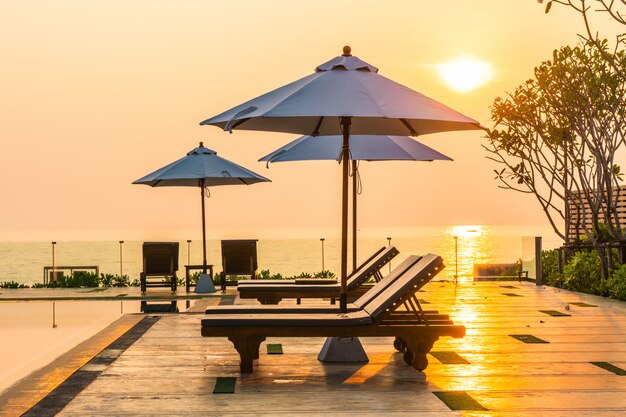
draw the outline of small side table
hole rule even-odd
[[[189,292],[191,286],[195,286],[195,284],[191,284],[190,281],[190,271],[193,270],[202,270],[204,269],[204,265],[185,265],[185,280],[186,292]],[[207,265],[207,272],[209,275],[211,279],[212,282],[213,280],[213,265]]]

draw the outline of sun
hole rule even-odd
[[[491,79],[493,75],[493,71],[492,67],[489,63],[470,57],[459,57],[437,65],[436,66],[439,75],[446,85],[455,90],[461,92],[465,92],[473,90],[483,85]]]

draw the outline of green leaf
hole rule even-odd
[[[549,1],[546,5],[545,12],[546,14],[549,13],[552,5],[552,1]]]

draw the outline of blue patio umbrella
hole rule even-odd
[[[202,121],[200,125],[214,125],[229,131],[242,129],[249,130],[284,132],[315,136],[342,135],[342,187],[341,278],[340,311],[347,312],[347,285],[348,189],[350,142],[351,135],[408,135],[413,136],[448,131],[483,129],[479,122],[424,95],[378,74],[378,68],[352,55],[350,47],[345,46],[342,54],[318,66],[314,73],[255,98],[213,117]]]
[[[353,193],[352,234],[352,256],[353,270],[357,266],[357,194],[358,168],[356,162],[360,160],[371,161],[426,161],[443,160],[452,161],[452,159],[414,139],[406,136],[366,135],[351,135],[350,140],[350,151],[349,158],[352,162]],[[332,136],[303,136],[285,145],[258,160],[270,163],[279,162],[317,160],[331,160],[340,161],[342,156],[342,147],[343,137],[338,135]]]
[[[203,250],[203,274],[207,273],[206,246],[205,200],[208,187],[226,185],[248,185],[261,182],[270,182],[270,180],[239,165],[218,156],[216,152],[203,146],[201,141],[199,147],[192,150],[184,157],[161,168],[133,182],[133,184],[145,184],[153,187],[174,186],[186,186],[199,187],[201,192]]]

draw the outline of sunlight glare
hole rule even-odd
[[[456,236],[468,238],[473,238],[482,236],[483,232],[482,226],[478,225],[464,225],[462,226],[453,226],[452,231],[453,235]]]
[[[440,77],[450,88],[460,92],[465,92],[473,90],[483,85],[493,77],[493,71],[492,67],[489,63],[469,57],[460,57],[437,65],[436,67]]]

